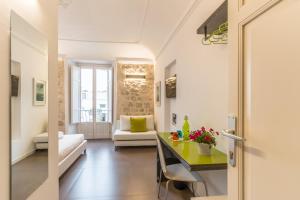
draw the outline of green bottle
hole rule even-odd
[[[182,126],[183,138],[185,140],[189,140],[190,130],[190,128],[188,120],[188,116],[185,116],[184,119],[183,128]]]

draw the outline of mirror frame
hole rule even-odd
[[[22,16],[18,15],[18,13],[11,9],[10,14],[10,22],[9,43],[9,68],[8,72],[9,80],[9,88],[10,86],[9,93],[9,138],[9,164],[10,162],[9,169],[9,199],[12,200],[13,196],[13,188],[12,186],[13,182],[12,157],[13,159],[12,150],[12,146],[13,148],[12,141],[13,139],[12,130],[13,132],[12,123],[12,80],[11,76],[12,70],[12,62],[13,64],[12,54],[13,46],[12,48],[13,28],[13,22],[12,18],[14,17],[18,17],[24,21],[31,29],[36,31],[44,40],[47,45],[46,44],[47,47],[44,53],[47,58],[47,78],[46,83],[45,100],[45,104],[47,107],[47,128],[48,130],[49,120],[49,99],[48,95],[49,91],[48,85],[49,79],[49,49],[48,38],[35,27],[27,21]],[[30,197],[35,191],[49,179],[49,168],[50,158],[49,154],[50,150],[50,144],[49,146],[50,141],[48,137],[47,161],[47,171],[45,172],[46,176],[41,182],[26,198]],[[38,105],[34,105],[34,102],[32,102],[32,105],[36,106],[40,106]],[[21,90],[20,86],[18,90]],[[33,98],[33,93],[32,96]]]

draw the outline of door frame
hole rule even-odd
[[[228,7],[229,5],[229,41],[230,63],[228,78],[229,76],[229,112],[237,116],[236,136],[244,137],[244,128],[243,124],[244,118],[244,55],[244,30],[245,26],[269,10],[282,1],[283,0],[248,0],[251,2],[245,2],[245,0],[229,0]],[[237,156],[236,167],[228,166],[228,199],[233,200],[244,200],[244,173],[243,144],[239,143],[236,150]]]

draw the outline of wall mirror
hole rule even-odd
[[[47,38],[14,12],[11,12],[11,95],[11,187],[11,200],[25,200],[47,179],[48,175],[48,103],[47,98],[48,66],[48,45]]]

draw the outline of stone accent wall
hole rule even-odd
[[[64,131],[65,133],[65,97],[64,99],[65,94],[64,75],[65,77],[64,66],[64,62],[63,60],[59,60],[58,63],[58,130],[60,131]]]
[[[149,64],[124,64],[118,63],[117,66],[117,118],[118,120],[120,115],[143,115],[154,114],[154,66]],[[146,79],[134,79],[126,78],[126,74],[144,74],[146,77]]]

